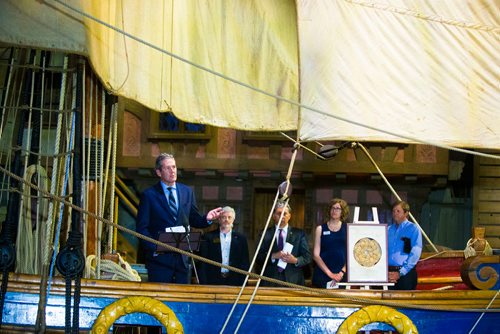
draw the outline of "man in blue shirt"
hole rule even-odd
[[[404,201],[398,201],[393,204],[392,208],[393,224],[389,226],[388,230],[389,278],[389,282],[393,282],[396,284],[390,289],[401,290],[415,290],[417,283],[417,276],[416,265],[421,255],[422,249],[422,236],[419,227],[415,224],[408,221],[408,217],[410,209],[408,204]]]

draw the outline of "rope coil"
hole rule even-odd
[[[109,279],[113,280],[136,281],[141,281],[141,278],[137,271],[132,268],[129,263],[124,260],[121,255],[117,253],[118,257],[118,264],[111,260],[105,259],[100,259],[100,268],[101,272],[105,277],[110,276]],[[85,271],[85,277],[90,278],[97,278],[96,267],[96,255],[89,255],[86,260]]]
[[[489,256],[493,254],[493,250],[492,248],[486,239],[482,239],[472,238],[470,239],[469,239],[464,250],[464,254],[465,258],[467,258],[478,255],[477,254],[477,252],[473,245],[480,241],[484,241],[485,243],[484,249],[483,252],[484,255]]]

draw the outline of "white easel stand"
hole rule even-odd
[[[373,221],[359,221],[359,217],[360,207],[355,206],[353,223],[374,224],[379,224],[378,215],[378,211],[376,207],[372,207]]]

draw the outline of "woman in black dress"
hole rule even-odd
[[[330,201],[328,208],[328,221],[321,225],[317,226],[315,233],[315,238],[313,252],[313,257],[316,264],[313,274],[312,282],[313,286],[320,288],[326,288],[328,282],[333,281],[334,283],[345,281],[346,277],[346,264],[347,232],[346,223],[349,213],[349,207],[344,199],[335,198]]]

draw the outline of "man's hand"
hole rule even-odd
[[[295,256],[290,253],[286,253],[284,251],[280,259],[286,263],[296,264],[298,261],[298,260]]]
[[[277,251],[279,252],[272,253],[271,256],[272,259],[281,259],[283,255],[284,254],[286,254],[282,251]]]
[[[399,280],[400,276],[400,273],[398,272],[389,272],[388,275],[389,282],[395,283]]]
[[[222,212],[222,207],[219,207],[212,210],[207,213],[207,220],[211,221],[219,218]]]

